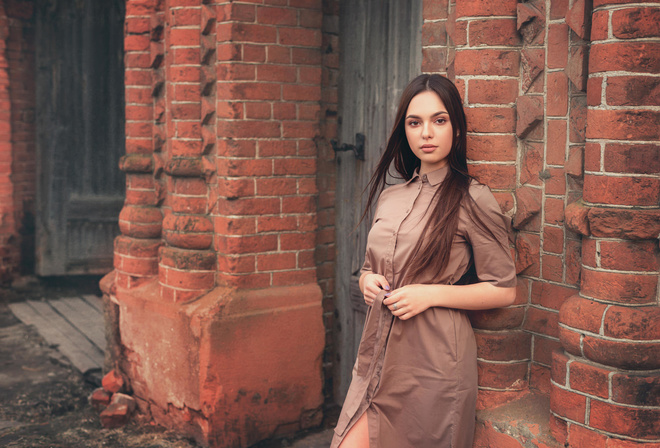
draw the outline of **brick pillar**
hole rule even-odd
[[[660,441],[660,336],[657,323],[660,319],[658,299],[658,235],[660,231],[660,148],[657,143],[660,114],[657,95],[660,54],[658,27],[660,8],[626,1],[594,0],[593,6],[587,92],[586,148],[584,162],[584,190],[582,200],[573,203],[566,208],[567,226],[582,235],[582,263],[580,292],[565,302],[560,311],[560,340],[565,351],[556,351],[553,358],[551,405],[553,434],[559,440],[575,447],[592,446],[622,447],[657,446]]]
[[[16,226],[14,212],[14,202],[13,198],[14,188],[11,178],[12,170],[11,113],[10,87],[7,54],[7,39],[9,35],[9,20],[5,12],[4,4],[0,4],[0,285],[10,281],[18,267],[19,254],[18,247],[15,243],[16,237]]]
[[[215,186],[207,185],[207,181],[215,182],[214,156],[215,152],[215,106],[214,95],[216,38],[215,33],[215,6],[196,2],[172,2],[166,2],[165,23],[157,23],[164,28],[164,48],[158,47],[159,51],[164,51],[164,74],[165,82],[163,112],[166,141],[163,152],[164,166],[163,186],[167,193],[162,208],[164,213],[163,230],[165,245],[160,249],[159,268],[160,296],[164,301],[187,302],[200,296],[215,286],[215,252],[212,247],[213,237],[213,224],[209,212],[216,206],[208,190],[215,191]]]
[[[1,97],[3,102],[0,136],[0,284],[7,284],[18,275],[33,274],[34,266],[35,241],[34,226],[36,183],[35,129],[34,116],[35,99],[34,70],[34,22],[33,18],[34,6],[31,2],[3,2],[0,29],[0,46],[2,74],[0,80],[2,84]]]
[[[126,200],[119,217],[119,224],[122,235],[115,239],[114,262],[115,286],[128,289],[135,288],[154,278],[158,273],[158,249],[161,245],[162,213],[159,206],[162,202],[162,190],[156,178],[162,175],[162,162],[158,154],[163,148],[162,116],[163,76],[161,67],[162,61],[162,24],[158,24],[158,17],[162,17],[162,12],[157,12],[154,2],[136,1],[127,2],[126,9],[124,49],[125,53],[126,153],[120,160],[120,169],[126,173]]]
[[[512,214],[516,184],[516,168],[517,146],[515,104],[519,94],[520,54],[521,39],[517,31],[515,15],[518,2],[514,0],[499,2],[458,0],[454,2],[424,1],[423,48],[424,61],[422,69],[426,72],[439,72],[453,78],[462,96],[468,122],[468,158],[471,173],[490,186],[504,211]],[[479,391],[478,408],[488,408],[519,396],[527,391],[531,336],[522,329],[529,292],[528,280],[520,279],[516,303],[509,308],[470,313],[478,345]],[[446,28],[448,39],[443,36]]]
[[[333,338],[335,311],[334,281],[335,277],[335,206],[336,174],[337,168],[335,154],[329,142],[337,139],[338,117],[339,41],[339,0],[323,0],[322,53],[322,68],[321,139],[316,139],[317,147],[318,173],[316,182],[318,191],[317,232],[315,255],[318,282],[323,294],[323,317],[326,334],[326,343],[323,357],[324,393],[326,403],[333,403],[333,359],[334,351]]]
[[[204,444],[216,447],[248,446],[273,435],[284,435],[319,424],[322,417],[322,360],[324,341],[322,294],[317,282],[314,254],[317,243],[330,244],[317,230],[317,141],[321,135],[322,13],[320,0],[298,0],[255,3],[202,0],[128,0],[126,22],[127,155],[121,160],[128,184],[126,204],[119,219],[123,235],[116,240],[116,271],[103,282],[104,291],[118,306],[117,323],[121,349],[115,364],[129,382],[141,412],[160,424],[186,432]]]

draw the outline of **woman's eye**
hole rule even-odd
[[[443,118],[440,118],[436,120],[437,125],[438,124],[442,124],[446,123],[447,120]]]
[[[409,121],[409,126],[416,126],[420,123],[417,121]]]

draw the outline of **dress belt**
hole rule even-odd
[[[378,293],[371,306],[368,314],[366,320],[361,343],[359,347],[357,375],[363,377],[372,375],[380,355],[384,348],[394,317],[388,308],[382,304],[387,292],[384,290]]]

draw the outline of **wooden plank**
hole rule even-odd
[[[77,297],[71,297],[54,300],[50,300],[49,304],[54,308],[71,324],[98,348],[103,352],[105,349],[105,342],[103,315],[95,308],[82,299]]]
[[[340,143],[354,143],[356,133],[365,134],[365,161],[357,161],[351,152],[337,153],[336,224],[336,282],[335,301],[338,314],[335,344],[339,360],[335,365],[335,399],[339,404],[343,401],[349,384],[365,317],[365,306],[357,285],[357,275],[363,263],[368,233],[372,220],[373,207],[358,227],[358,221],[366,205],[367,195],[363,193],[385,148],[401,93],[409,81],[421,72],[421,44],[422,0],[403,1],[397,0],[341,0],[339,21],[340,49],[339,94],[338,116],[340,125],[338,131]]]
[[[83,294],[85,295],[81,295],[81,298],[87,302],[90,305],[95,308],[102,314],[104,313],[104,309],[103,302],[102,298],[99,297],[95,295],[87,294]]]
[[[47,303],[29,300],[26,302],[9,304],[11,310],[20,320],[29,325],[33,325],[48,344],[57,346],[58,350],[80,371],[84,373],[92,369],[98,369],[102,367],[104,359],[103,353],[65,320]]]

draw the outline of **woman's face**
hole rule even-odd
[[[421,162],[420,175],[433,171],[444,166],[448,163],[448,156],[452,147],[453,139],[453,131],[448,112],[440,97],[433,91],[424,91],[414,96],[408,107],[405,118],[405,133],[410,147],[415,155]]]

